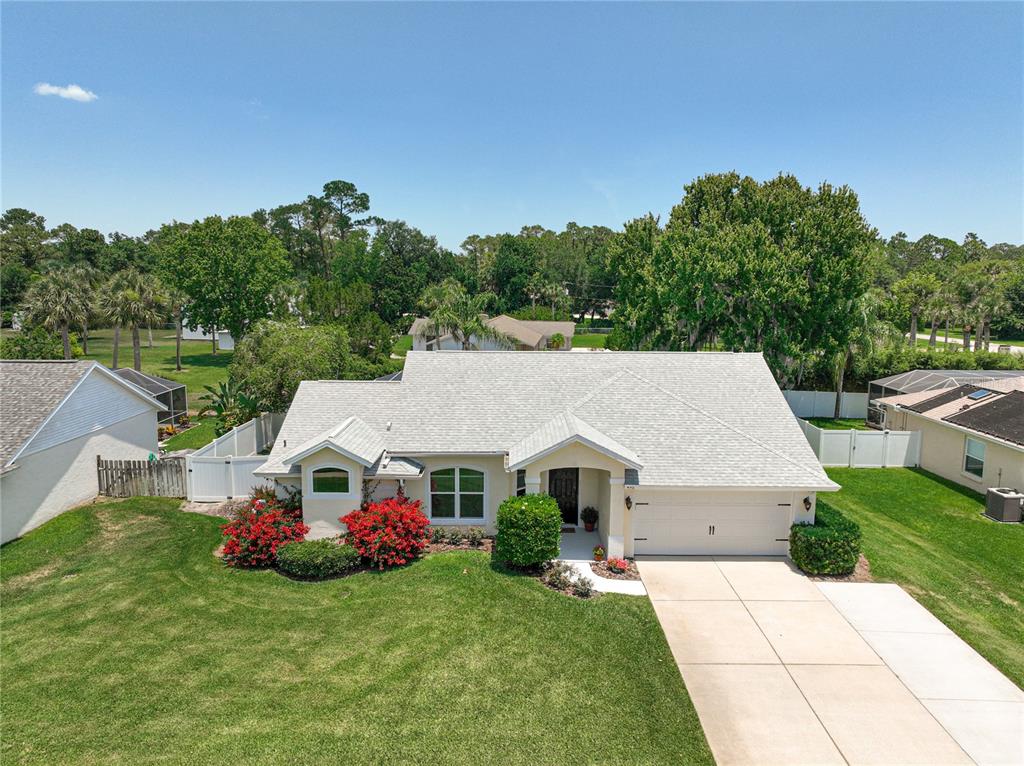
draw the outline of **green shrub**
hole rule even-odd
[[[790,536],[790,557],[799,568],[808,574],[821,575],[843,575],[851,573],[856,566],[860,552],[861,534],[859,526],[845,517],[837,510],[818,500],[814,525],[798,524],[792,526]]]
[[[467,531],[466,536],[466,540],[471,547],[479,547],[483,544],[484,536],[484,530],[478,527],[470,527]]]
[[[277,550],[277,565],[281,571],[294,577],[306,579],[322,579],[346,573],[355,568],[360,563],[360,555],[353,547],[327,539],[320,539],[289,543]]]
[[[497,515],[497,533],[495,545],[497,559],[522,567],[531,567],[539,565],[558,556],[560,549],[561,513],[554,498],[541,494],[508,497],[502,502]]]

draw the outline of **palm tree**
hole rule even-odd
[[[41,324],[52,330],[59,330],[62,340],[65,359],[71,359],[70,327],[82,325],[87,319],[90,308],[89,302],[72,270],[65,268],[55,271],[39,279],[30,286],[25,297],[24,307],[29,321]]]
[[[144,276],[135,269],[129,269],[114,276],[103,293],[103,311],[114,322],[115,330],[113,368],[117,369],[119,340],[121,327],[129,327],[132,333],[133,365],[135,370],[141,371],[141,360],[140,327],[159,320],[162,315],[162,307],[166,300],[159,283],[154,277]]]
[[[83,296],[90,308],[82,320],[82,349],[84,354],[88,354],[89,327],[90,321],[96,313],[95,304],[97,296],[97,285],[101,282],[102,276],[98,269],[86,263],[70,267],[71,274],[77,279]]]
[[[436,296],[437,302],[427,321],[418,333],[421,338],[435,338],[448,334],[460,343],[463,350],[473,350],[473,342],[490,341],[501,347],[514,348],[514,339],[487,324],[486,308],[496,299],[492,293],[482,293],[470,296],[461,284],[454,280],[447,280],[442,285],[443,290]]]
[[[898,344],[902,341],[902,333],[896,326],[879,318],[886,300],[883,292],[873,288],[851,302],[850,309],[855,321],[852,332],[846,347],[839,350],[834,361],[834,369],[836,396],[834,418],[841,418],[841,404],[846,372],[855,354],[872,355],[877,347],[885,343]]]

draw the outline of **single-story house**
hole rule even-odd
[[[914,394],[924,392],[938,392],[968,384],[982,385],[990,381],[1024,376],[1024,370],[944,370],[914,369],[873,380],[868,385],[868,424],[876,428],[882,428],[884,414],[881,408],[875,403],[878,399],[905,394]]]
[[[966,384],[938,391],[932,390],[881,398],[875,402],[882,414],[882,425],[889,430],[921,431],[921,467],[960,484],[982,492],[991,487],[1011,487],[1024,490],[1024,375]]]
[[[564,340],[559,350],[568,350],[572,348],[572,342],[576,323],[569,321],[534,321],[520,320],[503,314],[486,320],[487,325],[513,339],[515,343],[515,350],[535,351],[549,349],[552,336],[560,333]],[[429,319],[421,317],[414,320],[409,332],[413,339],[413,350],[462,350],[461,344],[449,334],[437,338],[429,338],[422,333],[429,326]],[[503,348],[492,341],[486,340],[480,341],[474,336],[469,339],[474,348],[480,350],[500,350]]]
[[[1,361],[0,370],[0,543],[13,539],[65,511],[98,495],[97,456],[107,459],[146,459],[157,452],[157,414],[164,406],[141,389],[94,361]]]
[[[163,404],[163,408],[157,415],[158,423],[173,423],[180,416],[188,413],[187,398],[187,390],[185,384],[180,382],[138,371],[131,368],[119,368],[111,371],[116,375],[142,389]]]
[[[182,331],[182,340],[199,340],[212,341],[213,337],[212,333],[203,327],[197,327],[194,331],[185,326]],[[229,331],[221,329],[217,331],[217,347],[221,350],[233,350],[235,346],[235,342],[233,337]]]
[[[521,354],[514,352],[413,352],[408,353],[402,378],[394,381],[306,381],[300,385],[267,461],[254,472],[302,493],[304,517],[314,536],[340,533],[338,518],[368,499],[395,495],[400,490],[421,502],[433,525],[477,525],[494,532],[498,505],[510,495],[545,492],[558,499],[566,527],[578,527],[581,509],[591,505],[599,511],[598,531],[609,555],[662,554],[786,554],[791,523],[813,521],[817,492],[838,490],[820,465],[760,353],[691,353]]]

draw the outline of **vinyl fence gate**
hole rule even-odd
[[[256,476],[252,472],[266,461],[266,454],[260,454],[273,444],[284,418],[283,414],[267,413],[233,429],[199,450],[187,456],[187,470],[188,500],[199,502],[216,502],[247,496],[255,487],[272,485],[272,480]]]
[[[834,430],[820,429],[801,418],[799,422],[809,443],[823,466],[830,467],[915,467],[919,465],[921,437],[920,431]]]

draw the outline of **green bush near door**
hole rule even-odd
[[[851,573],[856,566],[860,554],[861,532],[859,526],[819,499],[817,506],[814,525],[796,524],[791,527],[790,540],[790,557],[797,566],[806,573],[816,575],[843,575]]]
[[[497,516],[497,534],[495,544],[495,554],[499,560],[521,567],[534,567],[559,556],[562,519],[561,512],[555,499],[545,494],[532,494],[509,497],[500,505]]]

